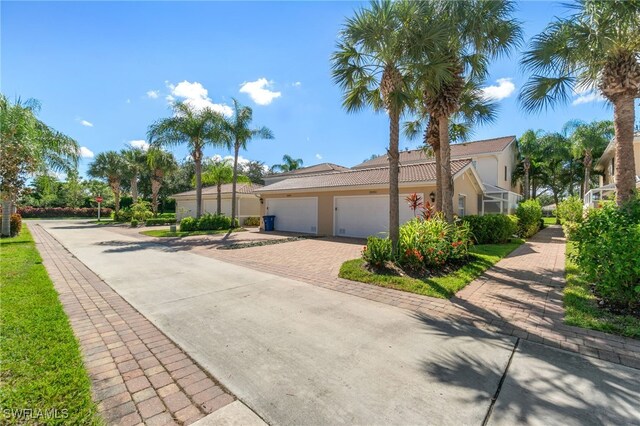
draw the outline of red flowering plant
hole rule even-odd
[[[418,193],[413,193],[406,197],[405,200],[406,201],[413,212],[415,218],[417,215],[417,210],[423,207],[422,197],[417,194]]]

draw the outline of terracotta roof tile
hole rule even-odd
[[[373,168],[361,169],[293,177],[268,185],[256,191],[262,193],[266,192],[279,191],[344,187],[388,184],[389,171],[388,167],[377,167]],[[436,177],[435,163],[431,161],[401,166],[399,179],[399,183],[424,182],[434,182]],[[453,176],[471,163],[471,159],[458,159],[451,162]]]
[[[331,163],[323,163],[315,165],[301,168],[297,169],[287,172],[279,173],[275,173],[264,177],[270,178],[273,177],[288,177],[296,175],[308,174],[312,174],[325,172],[342,171],[349,170],[349,168],[335,164]]]
[[[256,190],[262,188],[262,185],[251,183],[238,183],[236,188],[238,194],[251,194]],[[217,195],[217,186],[208,186],[202,188],[202,195]],[[186,197],[195,196],[196,192],[195,189],[188,191],[172,195],[170,197]],[[221,188],[221,194],[232,194],[232,184],[224,184]]]
[[[466,158],[485,153],[499,152],[505,149],[511,142],[515,140],[515,136],[507,136],[498,138],[468,142],[451,145],[451,158]],[[400,160],[401,164],[405,164],[428,160],[433,157],[428,157],[421,149],[405,151],[400,152]],[[357,169],[375,167],[388,164],[387,156],[383,155],[364,162],[353,167],[353,169]]]

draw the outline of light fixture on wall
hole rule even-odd
[[[260,199],[260,204],[264,204],[264,200],[261,196]]]
[[[436,196],[434,192],[431,192],[429,195],[431,202],[434,203],[436,199]]]

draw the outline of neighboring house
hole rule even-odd
[[[518,161],[518,147],[515,135],[497,138],[455,144],[451,144],[451,159],[470,158],[485,188],[484,192],[478,199],[478,205],[477,209],[479,214],[492,213],[513,213],[521,197],[521,185],[512,183],[512,174]],[[422,149],[400,151],[400,165],[406,165],[433,160]],[[352,168],[359,169],[384,165],[388,163],[387,155],[383,155],[364,162]]]
[[[594,169],[600,173],[598,187],[590,190],[584,195],[584,206],[597,207],[601,200],[614,198],[615,194],[615,147],[616,141],[614,137],[608,145],[603,154],[595,165]],[[640,189],[640,132],[634,134],[633,147],[634,145],[635,172],[636,176],[636,187]]]
[[[389,166],[381,163],[371,167],[363,167],[292,176],[256,190],[261,198],[261,215],[275,215],[275,230],[314,234],[355,237],[365,237],[387,232],[389,219]],[[406,195],[416,193],[428,201],[435,198],[436,169],[433,161],[423,160],[401,165],[399,178],[400,196],[400,222],[404,223],[412,218],[414,214],[405,200]],[[452,176],[454,184],[454,211],[459,215],[478,214],[478,197],[482,195],[485,189],[471,159],[453,159],[452,164]]]
[[[264,176],[263,179],[266,186],[294,176],[306,175],[320,173],[351,170],[346,167],[330,163],[321,163],[316,165],[300,168],[286,172],[280,173],[276,173]]]
[[[247,217],[256,217],[260,215],[260,198],[253,191],[259,191],[262,185],[247,183],[237,183],[237,215],[241,225]],[[195,216],[196,212],[196,191],[193,190],[176,194],[170,196],[176,200],[176,218],[178,222],[183,218],[187,216]],[[217,211],[217,186],[209,186],[202,189],[202,213],[208,213],[215,214]],[[232,197],[232,184],[224,184],[221,188],[221,211],[224,215],[231,216]]]

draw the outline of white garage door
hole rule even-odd
[[[381,195],[379,196],[356,196],[334,197],[335,216],[334,229],[334,235],[365,238],[372,235],[385,236],[388,231],[389,217],[389,199],[388,195]],[[399,217],[401,225],[414,217],[413,211],[409,207],[405,199],[410,194],[401,194],[400,199]]]
[[[317,218],[318,210],[317,197],[303,198],[279,198],[266,200],[266,215],[275,215],[275,230],[280,231],[297,232],[313,234],[317,234]]]

